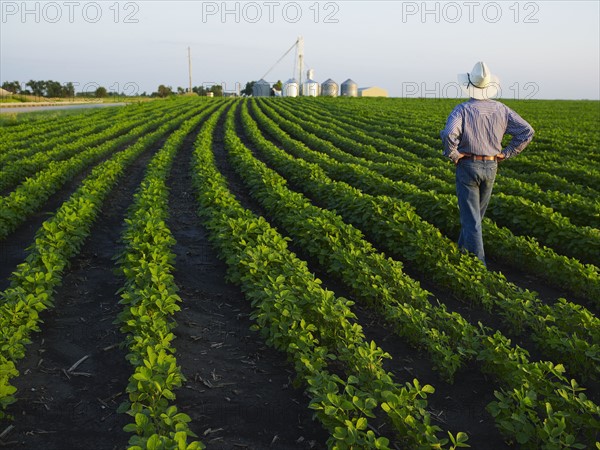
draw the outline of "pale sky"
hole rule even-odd
[[[458,1],[454,2],[390,1],[316,1],[300,2],[278,1],[237,2],[185,1],[1,1],[0,38],[0,81],[52,80],[75,83],[78,90],[100,86],[129,93],[154,92],[160,84],[188,87],[187,47],[191,48],[193,86],[223,84],[226,90],[235,90],[237,83],[243,88],[247,81],[258,80],[282,57],[300,35],[304,38],[305,68],[314,68],[315,80],[322,82],[329,78],[340,83],[351,77],[360,87],[380,86],[396,97],[458,97],[456,74],[470,72],[477,61],[485,61],[502,83],[502,98],[565,99],[600,99],[600,1]],[[294,76],[293,51],[266,76],[267,81],[286,80]]]

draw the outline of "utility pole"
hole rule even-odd
[[[193,93],[192,92],[192,75],[191,56],[191,51],[189,46],[188,48],[188,57],[189,75],[189,94]]]
[[[297,41],[298,75],[298,81],[299,95],[301,95],[302,85],[302,78],[304,67],[304,41],[302,36],[299,36]]]

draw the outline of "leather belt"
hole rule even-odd
[[[495,156],[471,155],[473,154],[464,154],[464,156],[460,159],[469,159],[477,161],[493,161],[497,160],[497,157]]]

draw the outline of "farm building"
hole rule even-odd
[[[361,97],[388,97],[388,93],[385,89],[374,86],[373,87],[369,87],[361,88],[358,89],[358,96]]]
[[[13,93],[6,90],[2,88],[0,88],[0,96],[5,97],[3,96],[8,96],[13,95]]]

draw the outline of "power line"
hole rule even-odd
[[[261,79],[265,79],[267,76],[275,67],[280,62],[296,47],[297,47],[300,41],[299,37],[296,41],[284,54],[261,78]]]

